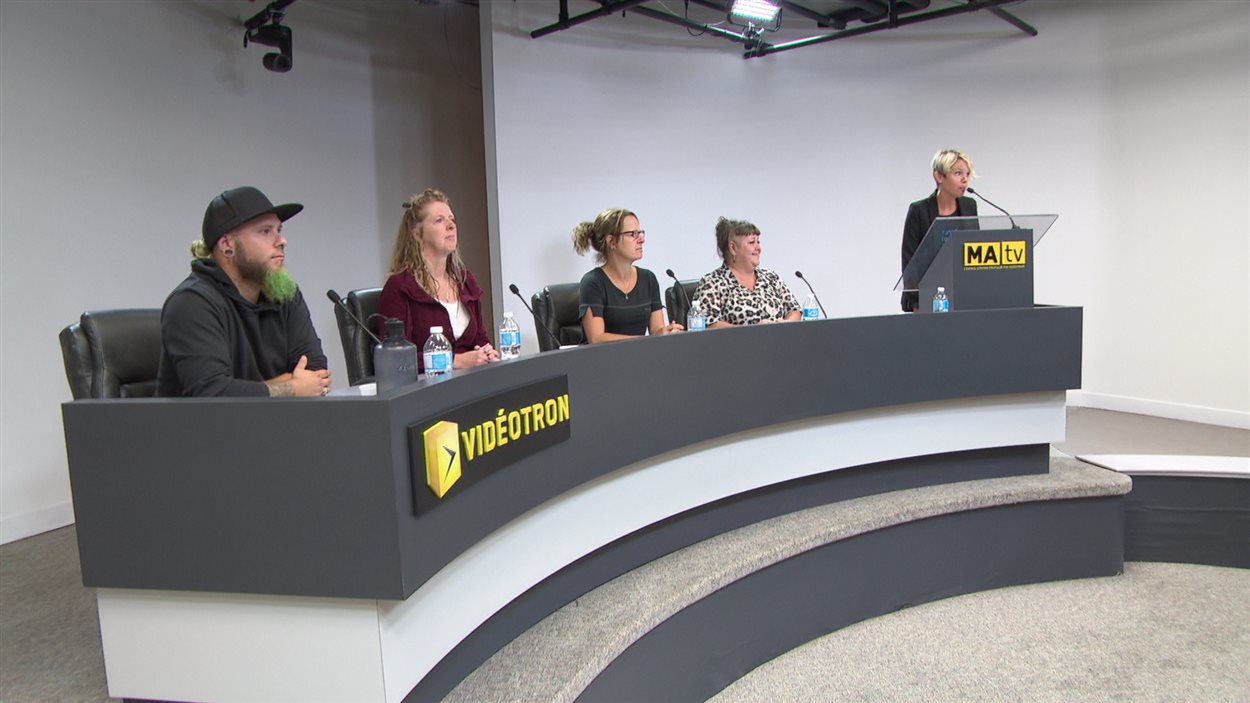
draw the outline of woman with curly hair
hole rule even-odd
[[[449,199],[439,190],[427,189],[405,202],[390,265],[390,275],[380,296],[378,312],[384,317],[397,318],[404,322],[406,337],[421,350],[429,338],[431,326],[441,326],[453,349],[453,368],[468,368],[499,359],[499,354],[491,345],[481,306],[483,292],[473,275],[465,266],[457,251],[458,229]],[[424,355],[418,354],[419,371],[424,371]]]

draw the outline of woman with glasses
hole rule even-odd
[[[404,320],[406,338],[421,350],[430,336],[431,326],[442,326],[445,335],[452,343],[454,369],[467,368],[498,360],[499,354],[490,343],[481,303],[483,291],[458,254],[458,227],[447,196],[436,189],[428,189],[406,200],[391,260],[391,273],[380,295],[378,312],[384,316]],[[424,354],[417,353],[419,370],[424,372]],[[379,320],[379,331],[384,333],[383,324]]]
[[[906,217],[901,248],[902,260],[902,270],[906,268],[934,220],[939,217],[968,217],[978,215],[976,202],[971,198],[964,196],[975,173],[972,160],[968,155],[956,149],[945,149],[936,153],[932,161],[932,174],[936,184],[935,191],[926,198],[911,203]],[[905,290],[900,301],[903,311],[914,312],[918,303],[918,292]]]
[[[691,300],[702,308],[708,328],[745,325],[801,319],[801,309],[795,297],[776,273],[759,267],[762,250],[759,230],[753,223],[720,217],[715,228],[717,248],[723,262],[719,268],[703,276]]]
[[[683,330],[682,326],[675,323],[665,324],[658,280],[651,271],[635,266],[643,255],[645,234],[636,215],[626,209],[610,208],[600,213],[595,220],[580,223],[573,231],[574,248],[579,255],[593,249],[600,265],[583,276],[580,283],[579,315],[587,342],[593,344],[637,337],[649,333],[653,335]]]

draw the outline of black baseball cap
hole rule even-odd
[[[205,213],[202,229],[202,234],[205,245],[211,250],[221,237],[254,218],[273,213],[284,222],[298,213],[303,209],[303,205],[294,203],[275,206],[261,191],[254,187],[244,186],[225,191],[211,201]]]

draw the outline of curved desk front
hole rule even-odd
[[[758,491],[853,467],[900,460],[931,463],[927,483],[969,479],[940,458],[957,452],[983,468],[979,476],[1046,472],[1048,444],[1064,439],[1065,390],[1080,387],[1081,309],[1039,307],[919,316],[894,315],[707,331],[546,353],[412,385],[382,396],[273,400],[250,399],[75,401],[62,406],[85,585],[97,588],[110,695],[173,700],[401,700],[495,613],[579,560],[664,524]],[[486,408],[528,386],[553,380],[568,383],[568,437],[481,476],[464,475],[440,500],[432,495],[409,434],[474,402]],[[705,522],[701,533],[679,530],[648,557],[755,518],[740,516]],[[597,583],[633,567],[640,552],[631,557],[597,567]]]

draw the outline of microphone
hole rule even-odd
[[[509,289],[522,303],[525,308],[530,312],[532,317],[535,321],[537,327],[547,333],[555,343],[557,349],[562,346],[561,342],[558,336],[549,329],[541,321],[521,294],[517,286],[513,283],[509,285]]]
[[[687,312],[689,312],[691,306],[691,302],[685,291],[684,287],[678,279],[671,268],[666,269],[666,274],[674,280],[677,289],[685,300]],[[687,320],[683,320],[677,321],[670,319],[670,323],[677,322],[684,327],[687,323]]]
[[[968,186],[967,192],[971,193],[981,200],[998,210],[1008,217],[1013,229],[1019,229],[1010,213],[987,199],[972,188]]]
[[[371,331],[366,324],[357,317],[343,304],[342,300],[335,290],[331,289],[327,291],[327,297],[332,301],[335,306],[341,310],[378,344],[383,344],[378,336]]]
[[[795,270],[795,275],[805,283],[813,297],[815,298],[823,316],[828,320],[828,316],[822,304],[811,285],[801,272],[802,271]]]

